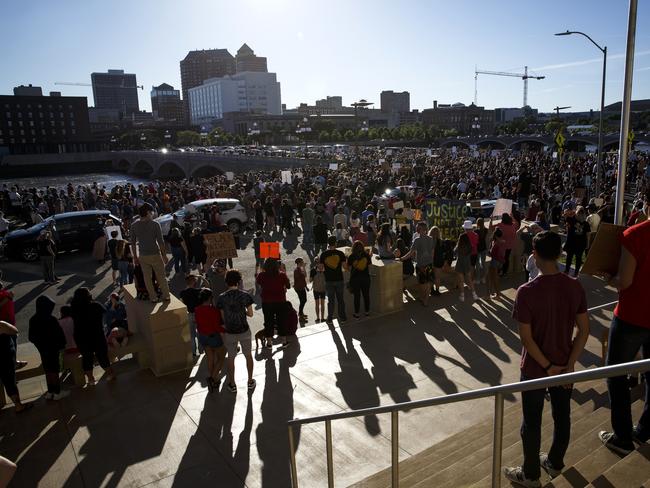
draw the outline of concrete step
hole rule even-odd
[[[641,486],[650,480],[650,444],[646,444],[639,446],[636,450],[619,461],[609,469],[594,480],[588,487],[600,487],[607,486],[635,488]]]
[[[455,464],[451,465],[444,471],[427,479],[423,479],[413,486],[420,488],[427,486],[446,487],[468,486],[491,476],[492,462],[492,445],[490,442],[477,452],[477,456],[473,456],[465,459],[460,459]],[[502,456],[504,466],[510,464],[521,457],[522,452],[519,427],[509,432],[504,431]],[[550,403],[546,403],[544,410],[542,428],[542,445],[547,445],[552,437],[553,424],[551,412]],[[575,419],[587,417],[594,414],[593,406],[589,403],[571,409]],[[521,411],[518,418],[521,419]]]
[[[400,463],[400,486],[415,486],[421,480],[439,472],[443,472],[458,461],[469,456],[475,456],[479,453],[485,457],[476,456],[479,463],[491,455],[493,428],[492,418],[469,428],[405,460]],[[594,406],[603,402],[603,396],[607,388],[601,380],[577,385],[574,397],[579,397],[583,405],[573,402],[572,410],[582,408],[594,410]],[[521,405],[517,403],[504,408],[504,436],[503,443],[504,449],[519,440],[519,428],[521,421]],[[375,488],[391,486],[391,472],[389,468],[355,484],[350,488]],[[544,425],[552,425],[550,408],[545,408],[544,417]]]
[[[583,458],[586,452],[585,443],[587,446],[594,440],[590,438],[600,430],[606,427],[609,422],[609,409],[605,408],[599,408],[592,412],[588,408],[580,411],[574,410],[572,414],[571,444],[565,457],[565,464],[569,466]],[[521,441],[502,451],[502,466],[511,466],[520,465],[522,461],[522,450]],[[487,487],[491,486],[491,458],[487,466],[488,470],[486,476],[473,486],[474,488]],[[542,450],[548,451],[552,438],[552,432],[545,431],[542,437]],[[507,486],[508,482],[502,474],[502,486]]]

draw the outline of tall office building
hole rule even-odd
[[[95,108],[106,109],[118,109],[123,117],[139,112],[136,75],[125,73],[124,70],[113,70],[109,69],[106,73],[92,73],[91,78]]]
[[[236,57],[236,73],[247,72],[267,72],[267,58],[256,56],[253,51],[248,45],[244,43],[237,52]]]
[[[235,75],[205,80],[202,85],[192,88],[188,92],[190,111],[190,121],[192,125],[211,125],[213,121],[223,118],[225,113],[234,112],[244,112],[258,114],[282,115],[280,85],[277,81],[275,73],[245,72]]]
[[[235,58],[229,53],[227,49],[212,49],[210,50],[202,50],[190,51],[180,63],[183,103],[186,116],[189,118],[189,107],[188,90],[194,87],[201,85],[206,79],[217,78],[235,74],[236,70]]]
[[[154,121],[167,122],[178,124],[182,124],[184,120],[183,113],[183,105],[180,96],[180,91],[168,84],[164,83],[160,85],[152,87],[151,94],[151,98],[152,112]]]
[[[381,112],[393,113],[410,112],[410,95],[408,91],[400,92],[395,92],[391,91],[382,91],[380,95]]]

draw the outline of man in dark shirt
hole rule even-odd
[[[522,381],[573,372],[575,363],[583,350],[589,335],[589,327],[585,292],[579,282],[559,271],[557,260],[561,253],[561,237],[557,234],[546,231],[536,235],[533,240],[533,255],[540,274],[536,279],[519,287],[513,310],[513,317],[519,324],[519,331],[522,343],[521,376]],[[554,423],[554,437],[549,453],[540,453],[542,415],[546,390],[542,389],[522,392],[523,419],[521,433],[524,455],[523,467],[505,468],[506,478],[520,486],[533,487],[540,486],[540,465],[552,478],[559,475],[564,466],[563,459],[569,444],[570,430],[570,404],[572,385],[548,388],[551,399]],[[578,334],[573,339],[573,331],[577,324]]]
[[[315,255],[326,250],[328,239],[328,227],[323,221],[322,216],[318,215],[315,220],[316,223],[313,227],[313,235],[315,247]]]
[[[119,269],[119,261],[117,255],[117,244],[119,241],[117,238],[119,234],[117,231],[112,231],[110,236],[112,237],[107,241],[107,245],[109,253],[111,259],[112,281],[114,285],[118,283],[116,281],[117,272]]]
[[[526,211],[528,204],[528,198],[530,194],[531,186],[531,178],[526,168],[524,168],[521,173],[518,180],[517,192],[518,200],[518,208],[520,212]]]
[[[335,302],[338,302],[338,318],[340,323],[344,323],[347,319],[344,298],[344,289],[343,266],[347,266],[345,255],[336,248],[336,236],[330,236],[327,241],[328,249],[320,255],[320,262],[324,264],[325,269],[324,271],[326,283],[326,290],[328,302],[328,314],[326,322],[332,324]]]

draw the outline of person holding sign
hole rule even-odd
[[[433,239],[427,235],[428,228],[426,222],[420,221],[417,225],[417,235],[414,239],[408,253],[399,259],[403,262],[413,256],[415,258],[416,270],[420,299],[423,306],[427,307],[430,293],[431,281],[433,274],[432,270],[433,266],[435,244]]]

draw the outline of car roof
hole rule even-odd
[[[193,201],[188,204],[188,205],[199,206],[208,205],[214,203],[239,203],[239,200],[231,198],[215,198],[213,199],[205,199]]]
[[[110,214],[110,210],[86,210],[82,211],[75,211],[56,214],[52,217],[56,218],[54,219],[70,217],[85,216],[102,215],[106,215]]]

